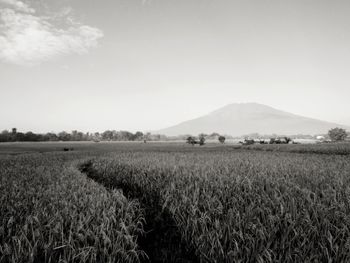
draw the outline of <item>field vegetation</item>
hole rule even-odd
[[[350,262],[350,161],[348,144],[302,145],[263,145],[243,146],[221,145],[192,146],[185,144],[137,143],[55,144],[8,146],[0,148],[0,204],[0,262],[211,262]],[[64,153],[63,147],[75,149]]]
[[[266,145],[256,144],[244,146],[238,145],[232,146],[236,149],[258,150],[265,151],[289,152],[294,153],[302,153],[334,155],[350,155],[350,142],[344,142],[342,143],[329,143],[307,144],[291,144],[293,145],[287,144],[268,144]]]
[[[87,178],[76,169],[73,164],[66,165],[64,156],[53,154],[44,155],[31,154],[8,158],[2,157],[0,167],[0,204],[1,208],[0,219],[0,262],[136,262],[146,255],[137,245],[137,236],[143,233],[143,212],[137,200],[129,200],[118,190],[108,191],[102,186]]]

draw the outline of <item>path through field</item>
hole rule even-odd
[[[126,262],[224,262],[350,262],[350,144],[263,146],[237,148],[229,145],[209,145],[194,147],[186,144],[148,143],[81,143],[15,144],[0,145],[0,263],[15,262]],[[64,148],[74,149],[64,152]]]
[[[175,262],[182,263],[191,262],[195,263],[199,261],[193,248],[181,238],[181,235],[171,215],[167,210],[162,208],[159,194],[155,193],[150,193],[141,189],[136,186],[131,186],[126,183],[116,183],[116,181],[105,181],[98,175],[98,171],[93,168],[91,160],[80,166],[79,170],[90,178],[103,185],[108,189],[122,189],[125,196],[130,199],[137,199],[140,203],[145,212],[146,223],[144,227],[145,235],[140,236],[138,242],[141,249],[146,252],[148,259],[145,259],[146,262]]]

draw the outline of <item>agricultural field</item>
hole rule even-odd
[[[310,153],[332,155],[332,154],[339,155],[350,155],[350,142],[345,142],[343,143],[330,143],[308,144],[291,144],[293,145],[287,144],[270,144],[264,145],[258,144],[243,146],[239,145],[233,147],[236,149],[248,149],[252,150],[271,151],[283,152],[302,153]]]
[[[191,146],[184,143],[6,143],[0,145],[0,262],[329,262],[350,262],[350,144],[297,145],[263,145],[243,146],[211,144],[203,146]]]

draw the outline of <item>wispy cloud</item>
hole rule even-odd
[[[28,13],[35,13],[35,10],[32,8],[31,8],[25,3],[21,1],[15,0],[0,0],[0,3],[2,3],[6,4],[19,11],[25,12]]]
[[[52,17],[42,16],[36,15],[36,11],[22,1],[10,0],[0,0],[0,3],[6,3],[8,7],[0,9],[0,60],[10,63],[22,65],[31,65],[46,61],[58,56],[72,53],[79,54],[87,53],[89,49],[97,45],[99,39],[103,37],[103,33],[100,29],[76,22],[69,14],[71,12],[61,12],[58,16]],[[60,28],[55,24],[61,24]],[[60,23],[56,20],[61,19]]]

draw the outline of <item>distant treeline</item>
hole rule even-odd
[[[51,132],[43,134],[38,134],[31,132],[19,132],[15,127],[11,131],[5,130],[0,133],[0,142],[14,142],[21,141],[25,142],[58,141],[160,141],[181,140],[185,140],[190,135],[174,136],[167,136],[159,134],[144,133],[139,131],[134,133],[126,131],[107,130],[101,133],[99,132],[92,133],[88,132],[86,133],[75,130],[69,133],[65,131],[58,133],[53,133]],[[213,133],[212,136],[217,136],[217,133]],[[209,139],[211,135],[207,135]]]
[[[147,137],[141,132],[134,133],[127,131],[110,131],[108,130],[102,133],[97,132],[93,133],[86,133],[74,130],[70,133],[63,131],[59,133],[53,133],[51,132],[43,134],[38,134],[31,132],[22,133],[24,132],[18,132],[16,128],[13,128],[11,131],[5,130],[1,132],[0,137],[0,142],[32,141],[36,142],[45,141],[98,141],[102,140],[111,141],[132,141],[143,140]]]
[[[177,136],[169,136],[158,134],[145,133],[138,131],[134,133],[126,131],[107,130],[101,133],[99,132],[92,133],[88,132],[86,133],[74,130],[71,133],[64,131],[57,133],[53,133],[51,132],[43,134],[39,134],[31,132],[19,132],[16,128],[12,128],[12,130],[5,130],[0,133],[0,142],[7,142],[26,141],[30,142],[51,141],[168,141],[181,140],[185,141],[189,136],[196,137],[190,134],[188,134]],[[278,135],[274,134],[270,135],[262,135],[255,133],[237,137],[233,137],[228,135],[224,135],[226,139],[255,138],[267,139],[271,138],[275,138],[283,135]],[[210,134],[201,134],[197,137],[203,137],[207,140],[218,140],[220,134],[214,132]],[[297,138],[302,139],[311,139],[315,136],[307,135],[293,135],[295,136],[288,136],[293,139]]]
[[[314,139],[318,136],[313,135],[297,134],[293,135],[279,134],[268,134],[250,133],[252,134],[247,134],[242,136],[236,137],[233,138],[236,139],[246,138],[253,139],[268,139],[282,137],[288,137],[292,139]],[[322,134],[323,136],[327,136],[326,134]]]

